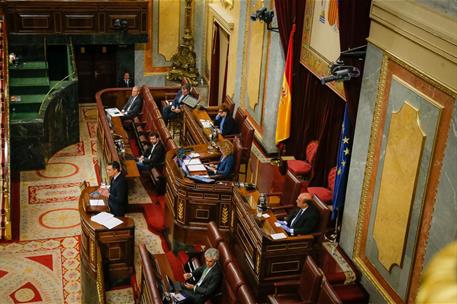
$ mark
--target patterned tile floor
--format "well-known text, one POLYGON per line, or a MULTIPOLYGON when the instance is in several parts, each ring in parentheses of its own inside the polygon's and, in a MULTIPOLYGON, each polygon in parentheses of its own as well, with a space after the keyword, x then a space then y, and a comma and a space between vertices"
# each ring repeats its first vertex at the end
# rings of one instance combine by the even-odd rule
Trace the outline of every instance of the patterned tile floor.
MULTIPOLYGON (((80 266, 79 247, 80 221, 77 207, 80 192, 79 183, 84 180, 89 181, 93 185, 97 184, 94 168, 96 161, 96 109, 94 105, 80 105, 80 142, 59 151, 50 159, 45 170, 27 171, 21 172, 20 195, 21 217, 19 242, 0 244, 0 303, 26 303, 73 304, 80 303, 80 266)), ((139 242, 145 242, 152 253, 162 253, 160 238, 147 229, 145 219, 141 213, 133 213, 128 215, 133 218, 136 226, 135 239, 137 246, 139 242)), ((134 303, 132 288, 111 291, 107 296, 111 304, 121 304, 134 303)), ((140 181, 135 181, 129 199, 137 203, 146 204, 152 202, 140 181)))

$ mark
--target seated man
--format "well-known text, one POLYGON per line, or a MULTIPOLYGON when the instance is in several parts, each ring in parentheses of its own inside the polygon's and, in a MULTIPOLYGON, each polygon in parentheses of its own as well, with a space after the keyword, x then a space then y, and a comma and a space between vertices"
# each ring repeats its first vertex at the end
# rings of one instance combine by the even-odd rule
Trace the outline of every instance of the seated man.
POLYGON ((206 250, 204 255, 205 259, 205 265, 201 266, 191 273, 185 273, 183 278, 187 281, 183 285, 184 289, 180 292, 186 297, 185 303, 202 303, 216 294, 219 290, 222 278, 222 271, 220 263, 218 262, 219 258, 219 251, 213 247, 206 250))
POLYGON ((115 161, 107 165, 106 169, 108 177, 111 178, 111 181, 109 190, 105 188, 100 190, 101 195, 108 198, 108 205, 112 214, 116 216, 124 216, 128 205, 128 189, 126 180, 124 175, 121 169, 119 162, 115 161))
POLYGON ((207 165, 206 167, 210 175, 217 175, 213 177, 219 177, 222 179, 230 179, 233 173, 235 165, 235 157, 233 153, 233 144, 229 140, 225 140, 219 144, 220 151, 222 155, 220 160, 217 166, 211 165, 207 165))
POLYGON ((287 232, 292 235, 307 234, 315 232, 318 228, 319 224, 319 219, 320 215, 318 211, 312 202, 312 194, 305 192, 299 195, 296 200, 297 208, 292 211, 285 219, 284 221, 279 221, 283 229, 287 232))
POLYGON ((229 109, 224 105, 219 108, 218 114, 213 121, 214 125, 218 126, 220 131, 222 135, 230 135, 236 133, 237 133, 237 128, 236 124, 234 120, 230 114, 229 109))
POLYGON ((173 119, 177 117, 178 113, 182 112, 181 111, 181 106, 184 100, 188 98, 194 98, 189 94, 191 90, 191 86, 190 83, 186 83, 182 86, 180 95, 178 91, 178 93, 174 100, 171 103, 171 104, 163 108, 162 114, 165 124, 167 124, 169 119, 173 119))
POLYGON ((165 150, 160 140, 159 134, 156 132, 151 132, 149 136, 150 148, 146 149, 142 156, 137 159, 137 166, 139 170, 143 171, 147 171, 153 168, 162 168, 165 157, 165 150))
POLYGON ((142 97, 139 95, 140 89, 140 87, 136 86, 132 88, 132 92, 131 95, 122 110, 124 120, 125 119, 131 119, 135 117, 140 113, 142 109, 143 101, 142 97))
POLYGON ((127 70, 125 73, 124 71, 123 77, 118 83, 118 87, 123 87, 128 88, 133 87, 134 83, 134 81, 130 78, 130 74, 127 70))

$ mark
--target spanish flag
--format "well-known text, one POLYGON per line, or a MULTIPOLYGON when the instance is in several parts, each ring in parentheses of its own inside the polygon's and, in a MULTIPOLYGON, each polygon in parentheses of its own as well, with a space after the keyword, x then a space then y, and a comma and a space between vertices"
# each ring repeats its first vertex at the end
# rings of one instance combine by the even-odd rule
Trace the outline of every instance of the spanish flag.
POLYGON ((292 81, 293 59, 293 47, 294 35, 296 28, 294 23, 290 33, 287 53, 284 73, 282 86, 281 95, 278 107, 277 122, 275 138, 276 145, 290 137, 291 110, 291 87, 292 81))

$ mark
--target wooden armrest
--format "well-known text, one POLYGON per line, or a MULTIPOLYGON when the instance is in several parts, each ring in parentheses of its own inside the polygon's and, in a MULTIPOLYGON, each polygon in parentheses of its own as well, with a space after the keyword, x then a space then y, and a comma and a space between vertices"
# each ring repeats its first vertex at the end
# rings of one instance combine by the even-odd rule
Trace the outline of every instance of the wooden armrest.
POLYGON ((277 287, 291 286, 291 287, 295 286, 299 286, 299 281, 296 281, 288 280, 286 281, 280 281, 274 282, 274 286, 277 287))
POLYGON ((294 293, 299 286, 300 282, 296 280, 295 281, 289 280, 287 281, 282 281, 274 282, 275 293, 275 297, 278 293, 279 288, 280 289, 283 291, 294 291, 294 293))
POLYGON ((290 209, 295 207, 297 205, 292 204, 288 204, 286 205, 270 206, 269 208, 272 210, 286 209, 290 209))

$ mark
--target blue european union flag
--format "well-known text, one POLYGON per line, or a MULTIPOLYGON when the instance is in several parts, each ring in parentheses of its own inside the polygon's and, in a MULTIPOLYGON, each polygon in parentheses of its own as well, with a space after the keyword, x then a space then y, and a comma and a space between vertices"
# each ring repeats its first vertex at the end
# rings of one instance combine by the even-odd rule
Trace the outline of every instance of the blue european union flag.
POLYGON ((350 136, 348 112, 348 107, 346 103, 344 114, 344 117, 340 136, 340 140, 337 161, 337 169, 334 187, 333 197, 332 204, 333 205, 332 220, 335 219, 339 209, 344 205, 345 195, 347 183, 351 153, 352 140, 351 140, 350 136))

